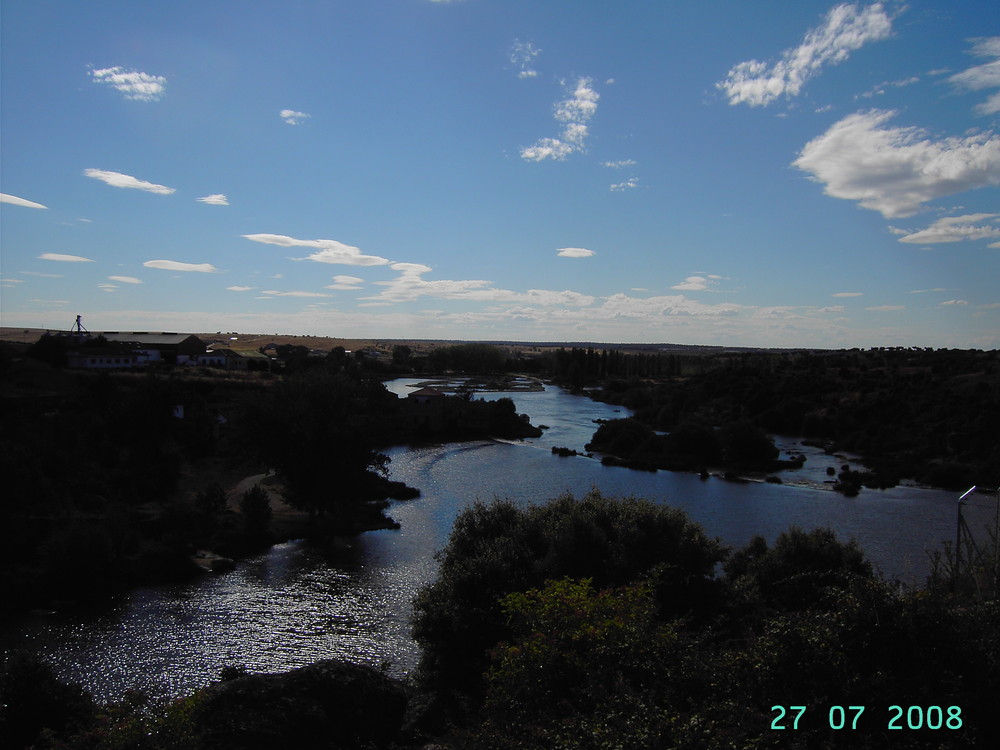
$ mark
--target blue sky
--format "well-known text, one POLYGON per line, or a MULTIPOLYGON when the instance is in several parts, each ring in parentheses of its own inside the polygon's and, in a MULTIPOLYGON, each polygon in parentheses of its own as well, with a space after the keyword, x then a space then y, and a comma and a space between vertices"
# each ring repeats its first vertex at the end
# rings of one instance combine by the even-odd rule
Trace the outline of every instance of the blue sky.
POLYGON ((1 8, 2 325, 66 329, 79 313, 90 330, 232 331, 385 338, 635 342, 839 348, 861 345, 1000 348, 1000 14, 993 0, 914 0, 904 3, 715 0, 703 3, 636 0, 284 0, 277 2, 6 0, 1 8))

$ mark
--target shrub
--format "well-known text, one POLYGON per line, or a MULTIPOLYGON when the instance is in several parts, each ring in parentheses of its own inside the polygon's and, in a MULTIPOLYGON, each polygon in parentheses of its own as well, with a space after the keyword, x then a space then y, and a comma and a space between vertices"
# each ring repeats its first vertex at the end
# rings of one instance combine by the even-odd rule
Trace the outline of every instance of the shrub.
POLYGON ((590 579, 600 588, 626 586, 646 578, 653 585, 659 609, 675 613, 690 610, 706 600, 706 591, 714 588, 713 569, 725 554, 718 540, 712 540, 680 510, 636 498, 610 499, 593 490, 580 500, 568 494, 542 505, 518 506, 508 500, 470 506, 456 519, 447 547, 438 555, 441 564, 437 580, 423 589, 415 600, 413 635, 423 651, 417 678, 422 688, 453 707, 455 694, 463 694, 475 701, 482 697, 482 676, 489 664, 488 653, 496 644, 512 636, 503 616, 501 600, 509 594, 541 587, 547 581, 565 577, 590 579))

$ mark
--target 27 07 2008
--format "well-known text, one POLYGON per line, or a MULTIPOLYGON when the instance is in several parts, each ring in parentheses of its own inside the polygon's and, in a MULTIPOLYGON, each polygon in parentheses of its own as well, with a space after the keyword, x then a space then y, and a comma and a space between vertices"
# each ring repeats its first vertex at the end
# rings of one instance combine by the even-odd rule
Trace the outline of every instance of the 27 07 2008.
MULTIPOLYGON (((957 730, 963 727, 962 710, 960 706, 904 706, 894 704, 885 709, 885 728, 889 730, 957 730)), ((870 711, 868 718, 862 719, 868 707, 860 705, 843 706, 839 705, 831 705, 827 713, 827 721, 830 729, 839 730, 857 730, 865 728, 874 728, 870 711)), ((773 705, 770 710, 776 713, 771 723, 771 730, 798 730, 800 721, 810 708, 802 705, 773 705)))

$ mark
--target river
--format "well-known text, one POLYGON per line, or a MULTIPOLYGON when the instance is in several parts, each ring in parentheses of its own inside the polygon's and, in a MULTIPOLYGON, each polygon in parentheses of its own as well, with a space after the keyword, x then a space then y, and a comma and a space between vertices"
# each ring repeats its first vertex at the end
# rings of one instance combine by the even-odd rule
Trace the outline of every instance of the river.
MULTIPOLYGON (((45 657, 61 678, 81 683, 100 700, 117 700, 128 690, 141 690, 154 697, 176 697, 210 683, 225 665, 240 665, 256 672, 278 672, 332 656, 386 667, 398 677, 413 669, 419 654, 409 635, 410 600, 435 574, 434 552, 445 545, 454 517, 470 503, 499 496, 523 503, 540 502, 568 491, 580 495, 595 487, 612 496, 635 495, 682 508, 711 535, 740 546, 757 533, 771 541, 792 524, 808 529, 828 525, 843 539, 855 537, 873 563, 885 576, 920 583, 928 572, 927 551, 955 535, 956 493, 908 487, 863 492, 855 498, 845 498, 825 485, 827 465, 838 467, 846 461, 785 437, 776 440, 780 448, 808 455, 803 469, 781 473, 784 484, 740 483, 664 471, 653 473, 602 466, 598 460, 580 456, 563 458, 550 453, 554 445, 582 451, 596 428, 595 420, 628 416, 625 411, 547 386, 543 391, 477 394, 487 399, 509 396, 534 424, 548 426, 541 438, 515 442, 481 441, 390 450, 392 478, 422 490, 420 499, 394 504, 389 513, 402 528, 369 532, 344 543, 329 559, 301 541, 288 542, 240 563, 234 571, 186 583, 137 589, 92 609, 27 615, 0 628, 0 648, 20 647, 45 657)), ((979 500, 965 511, 973 528, 992 518, 992 501, 979 500)), ((386 385, 401 396, 417 381, 399 379, 386 385)))

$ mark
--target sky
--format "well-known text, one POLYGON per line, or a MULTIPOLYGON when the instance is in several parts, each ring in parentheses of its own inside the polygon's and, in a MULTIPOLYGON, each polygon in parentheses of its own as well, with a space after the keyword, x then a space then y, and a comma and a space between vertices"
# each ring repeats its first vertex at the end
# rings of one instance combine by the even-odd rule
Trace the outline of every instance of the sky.
POLYGON ((1000 13, 994 0, 910 0, 906 2, 563 0, 299 0, 261 1, 5 0, 0 10, 0 324, 67 330, 79 314, 88 330, 283 333, 353 338, 704 344, 725 346, 838 348, 886 346, 1000 349, 1000 13))

